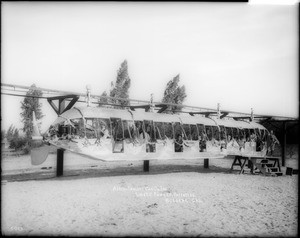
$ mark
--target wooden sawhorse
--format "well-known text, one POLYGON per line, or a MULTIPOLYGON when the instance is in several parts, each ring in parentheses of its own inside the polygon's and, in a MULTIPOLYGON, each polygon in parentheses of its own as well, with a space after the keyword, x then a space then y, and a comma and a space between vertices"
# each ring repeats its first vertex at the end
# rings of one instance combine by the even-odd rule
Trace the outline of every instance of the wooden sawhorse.
POLYGON ((248 168, 250 165, 251 173, 252 175, 253 173, 253 164, 250 158, 251 157, 235 156, 235 158, 232 164, 230 171, 232 171, 234 166, 238 166, 237 165, 241 167, 239 174, 240 174, 244 173, 246 164, 248 161, 248 168), (245 161, 242 161, 243 160, 245 161))

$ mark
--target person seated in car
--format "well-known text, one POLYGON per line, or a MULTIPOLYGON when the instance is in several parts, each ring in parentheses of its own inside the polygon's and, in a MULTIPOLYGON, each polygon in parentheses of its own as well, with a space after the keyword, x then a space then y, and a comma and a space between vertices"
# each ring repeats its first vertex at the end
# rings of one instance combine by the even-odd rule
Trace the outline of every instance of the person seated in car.
POLYGON ((251 132, 250 138, 250 142, 256 142, 257 138, 256 134, 253 132, 252 134, 251 132))
POLYGON ((183 152, 183 142, 182 135, 178 134, 177 137, 177 139, 175 141, 175 152, 183 152))
POLYGON ((237 142, 238 142, 239 148, 239 150, 245 149, 245 145, 246 141, 245 137, 240 137, 237 142))
POLYGON ((107 128, 104 124, 101 124, 101 139, 106 139, 110 137, 109 132, 107 128))
POLYGON ((221 149, 220 147, 221 151, 222 151, 222 150, 227 148, 226 139, 225 141, 225 136, 222 135, 221 138, 220 143, 221 149))

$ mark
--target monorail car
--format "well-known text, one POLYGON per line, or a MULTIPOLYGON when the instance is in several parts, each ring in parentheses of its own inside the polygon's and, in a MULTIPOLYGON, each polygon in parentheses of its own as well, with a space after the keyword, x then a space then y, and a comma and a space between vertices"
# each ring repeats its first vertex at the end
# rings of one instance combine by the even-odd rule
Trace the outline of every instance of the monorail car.
POLYGON ((187 115, 167 114, 100 107, 86 107, 74 107, 60 115, 51 126, 48 132, 48 142, 58 147, 99 160, 106 161, 129 160, 154 160, 179 159, 223 158, 228 155, 238 155, 262 157, 266 155, 266 141, 268 130, 260 124, 254 122, 238 121, 231 119, 217 119, 195 115, 196 116, 187 115))

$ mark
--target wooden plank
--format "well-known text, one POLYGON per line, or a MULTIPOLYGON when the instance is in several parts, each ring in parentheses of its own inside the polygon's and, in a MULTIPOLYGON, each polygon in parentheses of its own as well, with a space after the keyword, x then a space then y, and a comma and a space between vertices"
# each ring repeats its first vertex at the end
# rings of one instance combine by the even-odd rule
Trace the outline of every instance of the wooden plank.
POLYGON ((244 168, 246 163, 248 159, 248 157, 244 157, 246 158, 240 158, 245 160, 244 161, 241 167, 240 174, 243 173, 244 173, 244 168))

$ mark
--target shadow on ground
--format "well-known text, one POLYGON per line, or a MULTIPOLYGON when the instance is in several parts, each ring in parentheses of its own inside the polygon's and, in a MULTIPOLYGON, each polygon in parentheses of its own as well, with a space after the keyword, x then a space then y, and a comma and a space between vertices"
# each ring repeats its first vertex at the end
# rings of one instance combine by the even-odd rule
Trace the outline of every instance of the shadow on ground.
POLYGON ((4 180, 9 182, 16 181, 41 180, 47 180, 51 179, 60 180, 70 180, 87 178, 98 177, 120 176, 133 175, 149 175, 175 173, 187 172, 208 173, 232 173, 229 168, 219 167, 214 165, 210 165, 208 169, 199 164, 193 165, 181 165, 159 164, 150 164, 150 168, 148 172, 143 172, 143 164, 135 165, 130 163, 126 166, 122 165, 111 168, 104 167, 100 165, 94 165, 89 168, 79 169, 65 169, 63 175, 64 176, 56 177, 56 168, 44 169, 40 171, 33 172, 27 173, 18 173, 12 174, 2 175, 2 181, 4 180))

